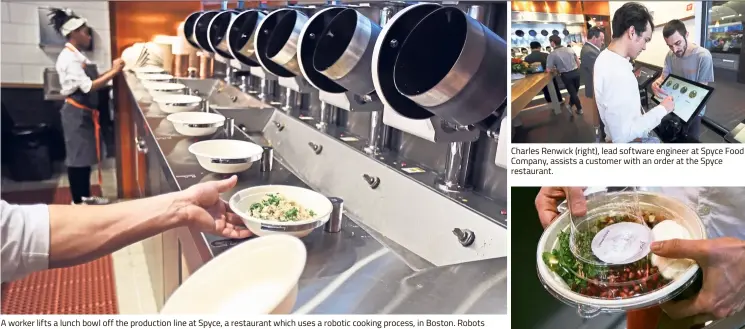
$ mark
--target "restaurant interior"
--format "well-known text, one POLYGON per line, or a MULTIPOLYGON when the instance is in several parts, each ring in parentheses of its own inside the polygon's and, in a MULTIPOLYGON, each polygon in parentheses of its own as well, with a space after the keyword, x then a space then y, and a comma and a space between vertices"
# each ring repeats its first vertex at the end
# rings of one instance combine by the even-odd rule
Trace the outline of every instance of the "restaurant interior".
MULTIPOLYGON (((740 91, 745 83, 745 67, 740 65, 744 55, 740 52, 743 35, 743 15, 745 11, 745 3, 738 1, 715 1, 711 2, 685 1, 643 1, 654 17, 655 30, 651 41, 634 63, 635 70, 642 70, 654 75, 661 72, 665 57, 669 50, 662 38, 662 26, 671 19, 683 20, 689 33, 689 41, 707 48, 712 54, 715 82, 709 84, 714 90, 706 103, 706 110, 700 136, 692 137, 661 138, 666 142, 741 143, 745 138, 741 133, 744 126, 745 110, 741 101, 740 91)), ((596 114, 588 111, 581 115, 574 114, 557 102, 547 103, 541 90, 553 82, 557 84, 565 99, 568 95, 559 78, 552 79, 544 72, 525 74, 512 75, 512 97, 513 143, 591 143, 600 141, 595 126, 596 114)), ((614 13, 625 1, 586 1, 578 2, 556 1, 513 1, 511 41, 513 63, 527 55, 526 45, 534 40, 542 43, 543 51, 548 52, 544 34, 559 32, 563 40, 579 53, 589 28, 596 26, 605 31, 605 47, 610 41, 610 23, 614 13)), ((643 82, 639 78, 641 103, 649 106, 648 97, 652 94, 650 81, 643 82)), ((584 81, 579 92, 582 104, 593 101, 584 96, 584 81)))

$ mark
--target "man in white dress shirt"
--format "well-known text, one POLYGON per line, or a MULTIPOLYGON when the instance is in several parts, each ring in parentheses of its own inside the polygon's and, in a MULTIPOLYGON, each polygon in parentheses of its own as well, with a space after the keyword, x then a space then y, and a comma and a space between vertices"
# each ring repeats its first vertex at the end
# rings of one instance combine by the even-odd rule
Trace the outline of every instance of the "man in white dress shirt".
POLYGON ((238 178, 234 176, 228 179, 197 184, 185 190, 137 200, 102 206, 62 205, 11 205, 0 199, 0 232, 1 256, 0 270, 2 283, 20 279, 29 274, 50 268, 66 267, 84 263, 111 253, 128 245, 177 227, 189 226, 202 231, 231 238, 245 238, 251 235, 237 215, 228 211, 228 205, 220 199, 220 194, 234 188, 238 178))
POLYGON ((652 129, 659 125, 663 117, 674 110, 674 103, 671 96, 666 97, 660 105, 643 114, 638 84, 630 60, 635 58, 646 48, 646 44, 651 40, 653 29, 653 19, 646 7, 639 3, 629 2, 620 7, 614 14, 612 22, 612 41, 606 50, 602 51, 595 62, 594 71, 594 92, 600 118, 605 126, 606 141, 618 143, 643 142, 647 140, 652 129))

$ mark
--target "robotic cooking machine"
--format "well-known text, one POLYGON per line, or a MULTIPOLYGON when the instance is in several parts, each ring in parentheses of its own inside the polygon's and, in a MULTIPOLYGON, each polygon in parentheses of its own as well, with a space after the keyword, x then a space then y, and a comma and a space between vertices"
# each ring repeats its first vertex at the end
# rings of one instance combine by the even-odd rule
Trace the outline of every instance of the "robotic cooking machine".
MULTIPOLYGON (((314 233, 303 239, 309 250, 309 258, 298 298, 298 312, 367 313, 463 313, 506 312, 506 258, 508 254, 506 144, 510 126, 506 116, 507 81, 506 4, 497 2, 456 3, 350 2, 306 2, 276 7, 240 8, 195 12, 184 19, 184 33, 187 41, 214 64, 214 75, 204 80, 193 75, 177 81, 187 86, 187 93, 204 97, 203 110, 226 116, 225 129, 210 138, 231 138, 251 141, 271 149, 275 167, 262 165, 260 172, 239 175, 239 186, 286 183, 307 187, 343 201, 341 232, 314 233), (371 305, 380 300, 379 306, 349 305, 349 301, 333 300, 343 288, 335 287, 330 295, 317 290, 331 278, 359 281, 353 272, 365 271, 380 255, 392 255, 386 262, 391 269, 366 274, 363 278, 380 277, 376 282, 390 288, 373 288, 362 297, 371 305), (327 299, 311 307, 320 294, 327 299), (453 285, 450 291, 435 291, 446 285, 453 285), (431 297, 442 293, 442 300, 431 297)), ((204 172, 197 166, 187 166, 187 155, 174 155, 194 140, 159 136, 167 123, 138 101, 145 131, 137 149, 158 150, 148 166, 166 170, 159 190, 181 187, 221 176, 204 172)), ((237 242, 191 231, 178 233, 178 249, 183 255, 177 272, 191 272, 237 242)), ((139 99, 134 75, 127 80, 135 100, 139 99)), ((165 279, 164 298, 178 284, 165 279)))

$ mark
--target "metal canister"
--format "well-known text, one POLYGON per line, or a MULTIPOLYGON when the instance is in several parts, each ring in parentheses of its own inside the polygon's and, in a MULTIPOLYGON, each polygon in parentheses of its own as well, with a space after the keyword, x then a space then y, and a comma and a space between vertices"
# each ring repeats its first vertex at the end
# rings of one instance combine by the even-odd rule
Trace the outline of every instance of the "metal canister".
POLYGON ((342 224, 343 218, 343 199, 335 197, 328 197, 332 204, 332 211, 329 219, 324 226, 324 231, 331 233, 337 233, 341 231, 342 224))
POLYGON ((269 146, 264 146, 263 149, 262 156, 260 162, 260 171, 263 172, 268 172, 272 171, 273 165, 273 147, 269 146))

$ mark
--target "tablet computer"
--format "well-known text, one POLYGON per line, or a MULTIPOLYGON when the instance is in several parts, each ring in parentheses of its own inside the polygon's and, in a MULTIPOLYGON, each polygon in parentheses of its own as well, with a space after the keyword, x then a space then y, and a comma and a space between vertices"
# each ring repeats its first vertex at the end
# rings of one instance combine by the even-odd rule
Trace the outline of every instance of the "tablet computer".
MULTIPOLYGON (((672 96, 676 107, 672 113, 686 123, 687 123, 701 112, 714 90, 714 88, 671 74, 665 78, 661 85, 661 89, 668 95, 672 96)), ((654 94, 653 99, 656 103, 661 103, 663 99, 654 94)))

